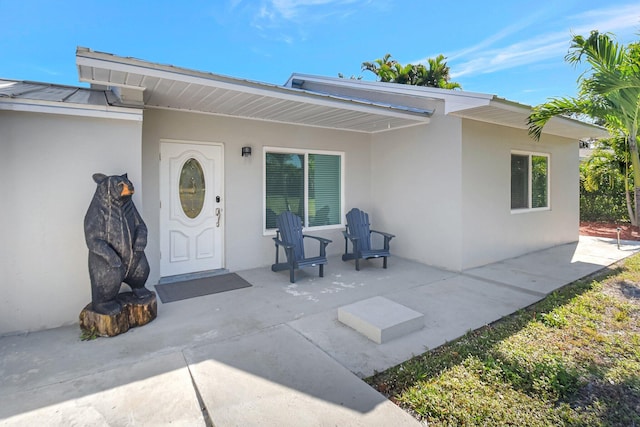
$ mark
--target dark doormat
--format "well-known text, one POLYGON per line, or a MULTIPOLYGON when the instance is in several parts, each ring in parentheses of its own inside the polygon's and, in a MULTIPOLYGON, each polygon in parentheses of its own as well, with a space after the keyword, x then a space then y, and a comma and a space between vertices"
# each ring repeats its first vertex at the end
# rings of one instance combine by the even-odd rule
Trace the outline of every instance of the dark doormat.
POLYGON ((221 275, 203 278, 193 279, 182 282, 154 285, 157 293, 163 303, 167 303, 196 297, 244 288, 252 286, 251 284, 233 272, 221 275))

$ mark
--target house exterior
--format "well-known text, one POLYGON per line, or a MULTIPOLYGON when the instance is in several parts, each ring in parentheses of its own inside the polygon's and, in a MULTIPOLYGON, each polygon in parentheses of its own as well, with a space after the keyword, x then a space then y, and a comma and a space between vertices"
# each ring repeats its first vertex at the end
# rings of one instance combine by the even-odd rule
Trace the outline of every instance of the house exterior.
POLYGON ((486 94, 294 74, 282 87, 153 63, 78 47, 76 59, 80 81, 90 83, 91 89, 0 80, 0 175, 6 189, 0 232, 4 244, 0 246, 0 335, 44 329, 76 322, 80 311, 91 299, 82 221, 95 189, 92 173, 127 174, 137 189, 133 199, 148 227, 147 257, 152 268, 146 287, 181 275, 219 270, 235 271, 268 266, 274 261, 273 217, 286 208, 301 216, 308 232, 333 240, 327 255, 341 254, 345 212, 354 206, 369 212, 374 227, 395 233, 392 254, 450 270, 460 271, 540 249, 577 240, 579 223, 578 139, 605 135, 601 129, 571 119, 555 118, 545 127, 541 141, 535 142, 527 135, 526 120, 531 108, 486 94))

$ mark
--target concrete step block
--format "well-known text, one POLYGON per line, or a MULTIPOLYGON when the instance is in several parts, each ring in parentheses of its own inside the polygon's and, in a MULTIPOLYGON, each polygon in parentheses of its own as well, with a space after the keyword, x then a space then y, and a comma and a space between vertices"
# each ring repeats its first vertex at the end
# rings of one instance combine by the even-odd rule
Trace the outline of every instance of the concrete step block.
POLYGON ((338 320, 344 324, 354 329, 376 343, 381 344, 424 328, 424 315, 409 308, 383 297, 378 296, 338 308, 338 320))

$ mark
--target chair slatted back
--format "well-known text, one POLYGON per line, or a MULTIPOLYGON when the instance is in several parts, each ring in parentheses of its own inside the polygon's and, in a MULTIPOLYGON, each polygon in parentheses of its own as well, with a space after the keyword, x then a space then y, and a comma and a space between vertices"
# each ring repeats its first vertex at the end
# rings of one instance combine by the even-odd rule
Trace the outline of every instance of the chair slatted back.
POLYGON ((294 246, 294 253, 295 261, 301 260, 305 258, 304 253, 304 248, 302 226, 302 221, 298 216, 289 211, 284 211, 277 217, 276 221, 277 227, 281 237, 281 239, 285 244, 294 246))
POLYGON ((360 251, 366 251, 371 249, 370 234, 370 223, 368 214, 356 208, 352 208, 346 215, 347 223, 347 233, 358 238, 358 243, 360 251))

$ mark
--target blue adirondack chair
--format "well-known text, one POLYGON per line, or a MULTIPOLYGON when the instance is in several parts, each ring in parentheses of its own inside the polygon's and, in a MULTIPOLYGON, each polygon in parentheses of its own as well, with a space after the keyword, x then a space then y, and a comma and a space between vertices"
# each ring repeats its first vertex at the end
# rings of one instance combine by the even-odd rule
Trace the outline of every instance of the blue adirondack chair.
POLYGON ((387 259, 390 255, 389 242, 396 235, 370 229, 370 223, 368 214, 356 208, 352 208, 346 215, 347 222, 346 229, 343 233, 345 240, 345 253, 342 257, 343 261, 355 259, 356 270, 360 270, 359 259, 383 258, 383 268, 387 269, 387 259), (371 237, 372 232, 381 235, 384 239, 383 247, 378 249, 372 248, 371 237), (352 252, 348 252, 348 242, 350 241, 352 245, 352 252))
POLYGON ((284 211, 276 218, 277 234, 274 239, 276 248, 276 258, 275 262, 272 266, 272 271, 276 272, 288 269, 290 272, 290 282, 295 283, 294 270, 302 268, 319 266, 319 276, 323 278, 324 274, 323 267, 327 264, 326 253, 326 247, 332 240, 319 237, 302 234, 302 224, 301 219, 290 211, 284 211), (319 256, 309 258, 305 257, 303 239, 307 237, 318 240, 320 244, 319 256), (279 246, 284 249, 286 256, 286 262, 279 262, 279 246))

